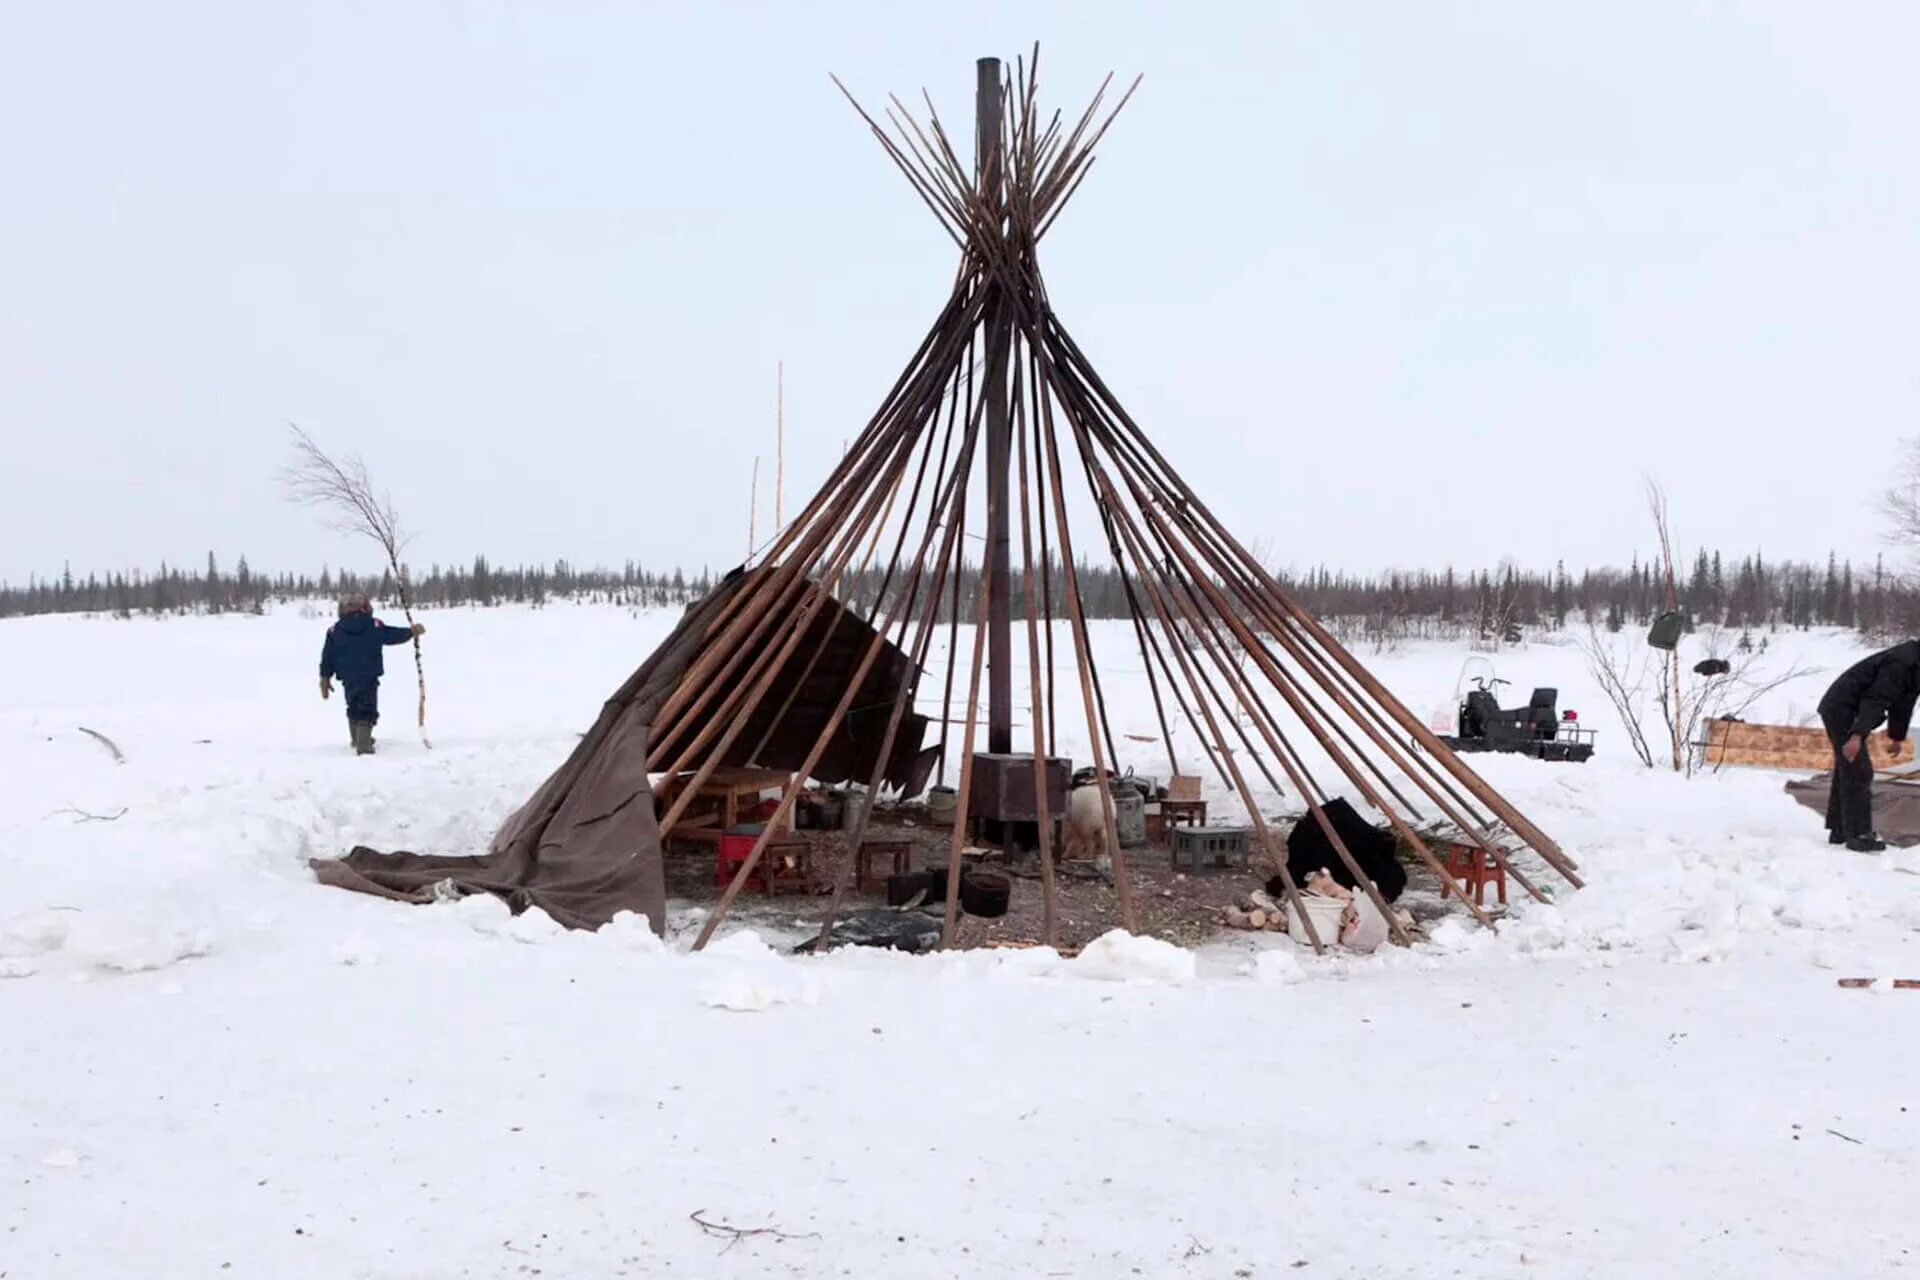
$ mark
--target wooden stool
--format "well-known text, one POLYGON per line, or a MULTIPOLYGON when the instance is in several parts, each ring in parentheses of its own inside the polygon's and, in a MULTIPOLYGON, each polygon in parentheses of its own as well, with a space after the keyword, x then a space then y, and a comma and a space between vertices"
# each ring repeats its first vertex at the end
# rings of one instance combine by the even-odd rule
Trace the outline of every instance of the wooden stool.
POLYGON ((811 894, 815 886, 812 868, 812 844, 808 839, 787 837, 771 840, 764 851, 759 870, 764 881, 765 892, 770 896, 780 893, 811 894))
MULTIPOLYGON (((759 889, 769 894, 786 891, 810 892, 812 885, 811 863, 812 845, 805 837, 776 835, 768 840, 759 860, 745 887, 759 889)), ((758 826, 743 826, 727 831, 721 836, 716 859, 716 886, 727 887, 746 862, 763 829, 758 826)))
POLYGON ((1446 870, 1451 877, 1462 882, 1463 887, 1471 892, 1475 905, 1483 905, 1488 882, 1494 883, 1499 904, 1507 905, 1507 877, 1505 867, 1478 845, 1454 843, 1446 847, 1446 870))
POLYGON ((913 845, 910 840, 888 839, 869 839, 863 841, 856 854, 855 867, 856 885, 861 892, 879 892, 885 889, 888 875, 902 875, 909 872, 913 845), (892 871, 876 873, 874 867, 876 860, 890 860, 892 871))

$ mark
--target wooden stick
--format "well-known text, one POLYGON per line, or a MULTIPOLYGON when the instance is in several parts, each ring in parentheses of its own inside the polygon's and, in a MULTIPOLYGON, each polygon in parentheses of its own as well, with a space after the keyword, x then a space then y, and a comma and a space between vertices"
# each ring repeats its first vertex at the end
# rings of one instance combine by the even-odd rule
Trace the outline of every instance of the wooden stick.
MULTIPOLYGON (((980 689, 985 662, 988 609, 992 583, 984 572, 976 588, 975 633, 969 688, 967 717, 963 733, 962 750, 954 824, 950 843, 945 916, 941 940, 942 949, 951 947, 958 921, 959 886, 969 813, 979 710, 980 689)), ((988 486, 988 505, 993 506, 994 494, 988 486)))
MULTIPOLYGON (((857 857, 873 814, 873 805, 869 804, 862 811, 848 839, 848 847, 855 856, 842 865, 815 944, 816 952, 823 953, 830 948, 832 929, 856 870, 857 857)), ((951 566, 943 557, 935 567, 934 577, 926 594, 926 603, 914 636, 910 660, 914 670, 923 670, 928 649, 937 627, 945 578, 951 566)), ((903 680, 896 691, 888 725, 883 737, 869 785, 869 796, 878 796, 885 764, 891 757, 899 728, 904 718, 913 682, 903 680)), ((916 561, 908 599, 910 604, 917 597, 924 564, 916 561)), ((964 485, 955 494, 955 506, 965 506, 964 485)))
POLYGON ((1470 769, 1362 665, 1308 612, 1298 606, 1265 569, 1205 506, 1121 406, 1065 332, 1056 323, 1052 332, 1070 357, 1077 376, 1099 395, 1116 423, 1157 464, 1166 482, 1236 555, 1290 618, 1319 644, 1419 744, 1573 884, 1580 881, 1559 846, 1470 769))
POLYGON ((784 482, 784 360, 777 362, 776 445, 775 520, 776 529, 784 527, 783 506, 784 482))
POLYGON ((1047 458, 1041 460, 1051 491, 1065 577, 1070 618, 1101 808, 1103 829, 1121 902, 1123 923, 1129 933, 1137 931, 1137 921, 1125 857, 1119 843, 1112 797, 1098 716, 1099 712, 1090 676, 1090 657, 1086 623, 1071 540, 1057 443, 1050 418, 1050 399, 1041 400, 1047 458))
POLYGON ((1058 947, 1056 890, 1047 762, 1042 714, 1041 650, 1035 606, 1034 569, 1034 549, 1028 488, 1029 478, 1025 423, 1019 423, 1015 430, 1023 568, 1024 603, 1027 622, 1034 777, 1043 896, 1043 937, 1048 946, 1058 947))
MULTIPOLYGON (((891 628, 904 601, 895 604, 895 616, 890 616, 885 627, 877 629, 857 669, 849 681, 803 765, 785 791, 774 813, 702 928, 692 949, 703 949, 758 864, 771 837, 793 805, 799 791, 840 726, 869 671, 886 643, 886 634, 891 628)), ((956 489, 964 485, 979 434, 977 419, 970 427, 953 481, 956 489)), ((923 559, 937 532, 938 524, 930 521, 916 559, 923 559)), ((942 558, 952 553, 956 530, 949 524, 946 546, 942 550, 942 558)))

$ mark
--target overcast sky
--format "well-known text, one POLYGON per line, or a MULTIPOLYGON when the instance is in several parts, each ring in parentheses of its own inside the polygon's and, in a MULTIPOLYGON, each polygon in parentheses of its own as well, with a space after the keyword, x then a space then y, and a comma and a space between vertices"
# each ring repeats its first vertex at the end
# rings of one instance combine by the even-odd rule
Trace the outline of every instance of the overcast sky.
POLYGON ((247 556, 257 568, 314 568, 350 553, 274 487, 292 420, 334 449, 362 451, 417 532, 414 559, 734 564, 743 548, 751 457, 772 452, 776 360, 786 361, 790 511, 869 415, 946 296, 953 249, 827 81, 831 70, 867 99, 928 89, 953 119, 968 117, 975 56, 1042 48, 1044 93, 1076 111, 1108 69, 1147 77, 1044 257, 1053 302, 1105 376, 1203 495, 1280 563, 1356 568, 1619 562, 1651 543, 1637 489, 1644 469, 1665 480, 1681 542, 1799 557, 1878 553, 1873 505, 1902 438, 1920 431, 1920 4, 994 4, 143 4, 0 5, 0 577, 247 556))

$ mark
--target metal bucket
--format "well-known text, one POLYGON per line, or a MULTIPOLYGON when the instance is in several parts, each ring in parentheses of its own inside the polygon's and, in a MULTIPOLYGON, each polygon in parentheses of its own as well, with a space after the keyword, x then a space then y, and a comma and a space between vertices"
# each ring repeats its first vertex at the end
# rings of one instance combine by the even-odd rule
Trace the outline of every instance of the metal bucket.
POLYGON ((951 826, 956 816, 957 798, 954 788, 937 784, 928 791, 926 803, 929 821, 934 825, 951 826))
POLYGON ((1138 848, 1147 844, 1145 800, 1139 790, 1130 785, 1114 785, 1112 793, 1116 833, 1119 844, 1124 848, 1138 848))
POLYGON ((843 793, 842 829, 852 831, 858 828, 864 819, 870 799, 864 790, 850 790, 843 793))

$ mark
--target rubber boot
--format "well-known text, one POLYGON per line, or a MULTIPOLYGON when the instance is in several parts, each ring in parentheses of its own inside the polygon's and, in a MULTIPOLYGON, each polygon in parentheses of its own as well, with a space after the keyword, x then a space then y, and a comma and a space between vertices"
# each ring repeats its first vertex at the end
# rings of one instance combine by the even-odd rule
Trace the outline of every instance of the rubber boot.
POLYGON ((356 755, 374 755, 374 745, 372 735, 373 725, 367 721, 352 721, 351 728, 353 745, 356 755))
POLYGON ((1846 843, 1846 847, 1851 851, 1864 854, 1877 853, 1884 851, 1887 847, 1886 843, 1875 835, 1870 835, 1851 837, 1846 843))

